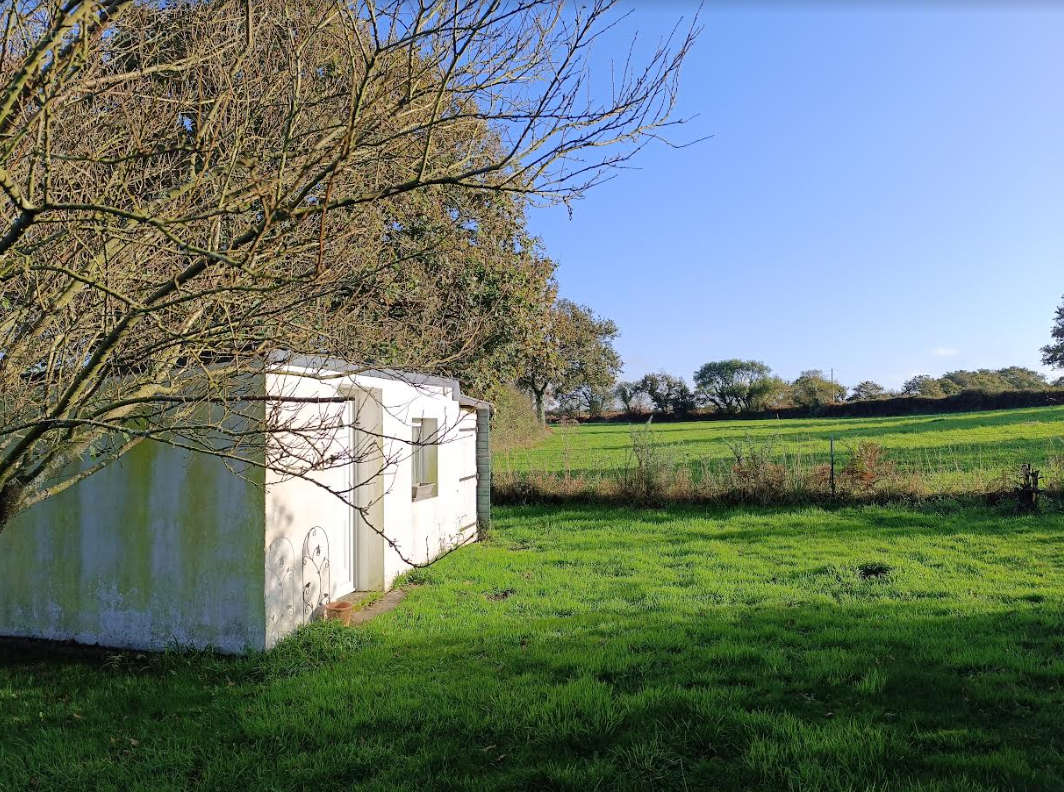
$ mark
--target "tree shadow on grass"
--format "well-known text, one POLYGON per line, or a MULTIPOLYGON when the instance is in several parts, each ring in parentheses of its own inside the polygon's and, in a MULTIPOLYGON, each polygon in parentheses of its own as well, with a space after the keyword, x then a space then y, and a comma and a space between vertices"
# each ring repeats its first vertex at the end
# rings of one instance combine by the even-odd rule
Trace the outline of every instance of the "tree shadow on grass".
MULTIPOLYGON (((965 790, 1064 788, 1064 622, 1060 576, 1013 573, 1005 559, 942 572, 941 587, 924 577, 933 566, 925 531, 987 538, 1040 522, 1003 520, 991 510, 911 513, 887 509, 610 511, 589 508, 505 510, 498 517, 499 540, 449 556, 398 609, 358 629, 314 624, 267 654, 235 659, 204 653, 145 654, 76 649, 57 654, 50 645, 0 645, 0 789, 261 789, 666 789, 965 790), (886 559, 894 566, 862 579, 855 561, 886 559), (919 554, 909 570, 890 555, 919 554)), ((1003 545, 997 551, 1022 558, 1034 537, 1003 545)))
POLYGON ((34 777, 46 788, 76 788, 86 782, 135 788, 153 777, 156 789, 186 787, 300 789, 317 784, 379 789, 647 789, 907 789, 1050 789, 1064 786, 1064 757, 1060 754, 1064 632, 1058 607, 1036 605, 995 614, 931 614, 908 605, 723 608, 673 614, 661 610, 636 614, 621 606, 558 618, 528 618, 520 591, 476 624, 415 630, 416 613, 351 643, 348 630, 321 630, 269 655, 245 659, 155 657, 102 671, 97 665, 4 656, 2 669, 23 695, 38 695, 47 712, 4 736, 8 752, 0 777, 24 787, 34 777), (64 692, 53 699, 37 687, 51 683, 64 692), (46 745, 63 745, 60 754, 45 754, 46 745))

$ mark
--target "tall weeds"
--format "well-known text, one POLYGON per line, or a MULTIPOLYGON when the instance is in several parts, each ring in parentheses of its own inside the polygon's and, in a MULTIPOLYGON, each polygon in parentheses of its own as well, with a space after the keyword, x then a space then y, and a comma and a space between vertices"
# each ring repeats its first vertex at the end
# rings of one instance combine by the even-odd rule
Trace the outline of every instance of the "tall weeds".
MULTIPOLYGON (((966 469, 951 455, 907 469, 895 463, 880 444, 865 441, 841 450, 835 472, 835 488, 832 492, 830 466, 798 451, 789 451, 776 441, 745 440, 730 445, 731 459, 677 459, 648 424, 632 430, 624 463, 620 470, 574 475, 567 465, 562 473, 502 471, 494 477, 494 499, 500 503, 600 502, 639 505, 689 504, 778 505, 920 501, 942 497, 984 498, 994 502, 1011 495, 1017 485, 1018 463, 1015 470, 966 469)), ((1053 455, 1042 470, 1049 497, 1061 497, 1064 478, 1064 455, 1053 455)))
POLYGON ((626 460, 619 477, 619 495, 634 502, 651 503, 664 501, 670 480, 670 464, 665 448, 652 429, 648 420, 646 424, 630 431, 630 446, 626 455, 626 460))

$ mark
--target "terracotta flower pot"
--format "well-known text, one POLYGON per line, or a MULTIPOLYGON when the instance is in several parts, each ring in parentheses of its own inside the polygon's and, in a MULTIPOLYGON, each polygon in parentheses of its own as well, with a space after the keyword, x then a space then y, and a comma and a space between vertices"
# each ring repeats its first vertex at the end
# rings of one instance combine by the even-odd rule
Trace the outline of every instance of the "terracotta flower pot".
POLYGON ((343 625, 349 625, 354 608, 353 603, 347 601, 339 600, 326 603, 324 607, 326 619, 339 621, 343 625))

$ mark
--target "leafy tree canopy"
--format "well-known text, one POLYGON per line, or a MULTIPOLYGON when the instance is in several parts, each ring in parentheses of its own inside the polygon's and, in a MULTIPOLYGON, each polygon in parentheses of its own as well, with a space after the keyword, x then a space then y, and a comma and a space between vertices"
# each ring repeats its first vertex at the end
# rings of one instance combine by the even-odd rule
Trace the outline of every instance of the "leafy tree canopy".
POLYGON ((638 382, 624 381, 618 383, 614 389, 614 396, 621 405, 626 414, 633 415, 640 411, 644 405, 641 403, 645 395, 642 390, 638 382))
POLYGON ((614 321, 596 315, 589 307, 579 305, 567 299, 558 299, 546 314, 542 334, 531 346, 517 384, 532 393, 540 420, 545 422, 545 399, 551 395, 560 402, 583 402, 591 406, 604 397, 603 391, 612 387, 621 368, 621 360, 613 345, 619 331, 614 321))
POLYGON ((1042 348, 1043 358, 1043 363, 1056 368, 1064 368, 1064 300, 1056 310, 1053 325, 1051 329, 1051 342, 1042 348))
MULTIPOLYGON (((552 297, 552 268, 523 225, 528 201, 569 201, 597 183, 670 125, 679 70, 696 30, 683 31, 628 62, 605 94, 589 85, 588 52, 613 21, 612 0, 575 5, 560 0, 417 2, 405 0, 211 0, 207 2, 138 2, 134 0, 21 0, 0 4, 0 390, 0 531, 13 515, 78 483, 148 439, 300 476, 353 459, 307 459, 300 444, 335 427, 285 424, 283 436, 294 438, 287 454, 249 405, 249 389, 287 353, 459 376, 478 392, 514 377, 541 341, 552 297)), ((576 383, 610 383, 611 349, 559 368, 576 383)))
POLYGON ((1044 390, 1049 385, 1044 375, 1028 368, 1013 366, 995 370, 987 369, 950 371, 938 378, 925 374, 915 376, 906 382, 902 391, 903 395, 936 398, 952 395, 967 390, 981 391, 991 393, 1011 390, 1026 391, 1044 390))
POLYGON ((941 381, 927 374, 920 374, 912 377, 903 384, 902 390, 902 394, 908 396, 917 396, 935 398, 945 396, 946 394, 943 388, 941 381))
POLYGON ((870 400, 882 398, 887 394, 886 389, 877 382, 869 380, 865 380, 854 386, 848 399, 850 401, 870 400))
POLYGON ((694 393, 683 379, 664 372, 646 374, 639 382, 639 390, 646 394, 656 409, 661 413, 674 414, 684 414, 694 409, 696 402, 694 393))
POLYGON ((696 393, 700 399, 711 404, 720 412, 736 413, 762 409, 774 392, 779 390, 779 381, 771 377, 771 369, 761 361, 731 359, 705 363, 695 374, 696 393))
POLYGON ((821 370, 808 370, 803 372, 792 382, 792 396, 797 405, 807 407, 815 407, 840 401, 845 397, 846 388, 826 378, 821 370))

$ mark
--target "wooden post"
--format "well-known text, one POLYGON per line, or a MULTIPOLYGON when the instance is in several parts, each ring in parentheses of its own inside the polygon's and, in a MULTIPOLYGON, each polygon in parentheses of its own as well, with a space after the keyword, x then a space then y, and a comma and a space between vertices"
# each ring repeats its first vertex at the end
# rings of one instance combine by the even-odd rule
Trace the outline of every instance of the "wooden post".
POLYGON ((491 406, 479 406, 476 411, 476 470, 477 474, 476 495, 476 513, 479 539, 483 537, 490 528, 491 519, 490 510, 491 478, 491 453, 490 430, 491 406))
POLYGON ((832 433, 830 436, 830 482, 831 495, 834 500, 836 493, 835 464, 835 450, 834 437, 832 433))
POLYGON ((1021 466, 1022 482, 1021 486, 1017 488, 1016 492, 1020 509, 1026 511, 1035 511, 1038 506, 1038 496, 1040 492, 1040 471, 1034 469, 1029 462, 1021 466))

